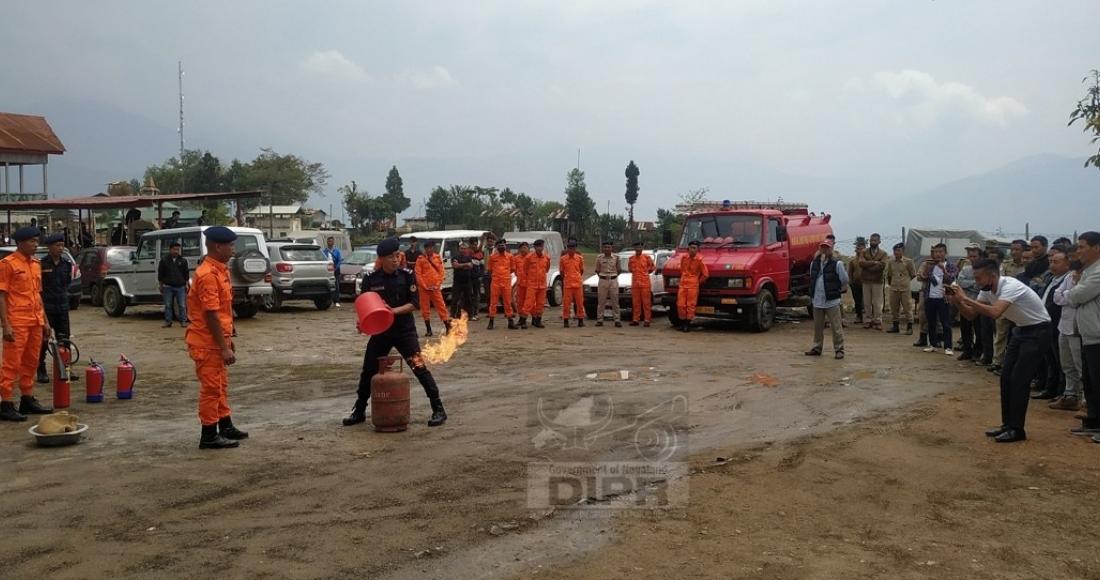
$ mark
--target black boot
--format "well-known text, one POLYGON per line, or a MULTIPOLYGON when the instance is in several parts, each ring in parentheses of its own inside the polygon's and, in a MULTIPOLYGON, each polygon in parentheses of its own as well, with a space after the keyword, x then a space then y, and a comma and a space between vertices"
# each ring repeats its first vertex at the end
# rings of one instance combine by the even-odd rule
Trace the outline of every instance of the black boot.
POLYGON ((0 421, 6 421, 19 422, 26 421, 26 417, 18 412, 16 410, 13 402, 5 401, 0 403, 0 421))
POLYGON ((447 416, 440 398, 430 400, 432 410, 432 414, 428 422, 428 427, 433 427, 441 425, 447 420, 447 416))
POLYGON ((54 409, 44 407, 32 396, 25 395, 20 398, 19 413, 24 415, 31 414, 51 414, 54 409))
POLYGON ((50 382, 50 378, 48 374, 44 363, 37 370, 37 382, 41 384, 46 384, 50 382))
POLYGON ((218 426, 220 435, 226 439, 237 440, 247 439, 250 435, 248 433, 237 428, 233 424, 231 417, 227 417, 220 418, 218 426))
POLYGON ((508 329, 517 329, 518 327, 516 326, 514 318, 508 318, 508 329))
POLYGON ((363 423, 366 421, 366 413, 365 415, 366 404, 361 404, 357 401, 351 414, 342 420, 342 424, 345 426, 351 426, 363 423))
POLYGON ((445 334, 449 334, 451 332, 452 328, 452 321, 450 320, 446 320, 448 321, 444 321, 445 330, 445 334))
POLYGON ((426 321, 425 320, 425 325, 426 331, 424 336, 427 337, 432 337, 433 333, 430 322, 426 321))
POLYGON ((542 318, 543 317, 539 316, 533 318, 532 326, 536 328, 542 329, 546 327, 542 324, 542 318))
POLYGON ((563 327, 565 328, 569 328, 570 326, 570 322, 569 318, 565 318, 564 320, 563 318, 563 327))
POLYGON ((906 335, 912 335, 913 333, 913 327, 912 323, 908 323, 906 329, 906 335))
POLYGON ((524 315, 519 318, 519 322, 518 325, 519 329, 526 329, 528 328, 527 323, 527 319, 524 315))
POLYGON ((578 318, 577 321, 577 326, 579 327, 583 327, 585 326, 585 322, 583 318, 578 318))
POLYGON ((225 438, 218 433, 218 424, 203 425, 199 448, 202 449, 217 449, 234 448, 239 446, 239 442, 225 438))
POLYGON ((491 330, 494 329, 495 325, 495 321, 493 317, 490 317, 488 320, 487 330, 491 330))
POLYGON ((690 332, 690 323, 686 322, 683 322, 680 328, 680 331, 686 333, 690 332))
POLYGON ((885 331, 888 333, 900 333, 900 325, 898 322, 894 322, 889 330, 885 331))
POLYGON ((922 332, 919 335, 917 342, 913 343, 913 347, 924 347, 928 345, 927 334, 922 332))

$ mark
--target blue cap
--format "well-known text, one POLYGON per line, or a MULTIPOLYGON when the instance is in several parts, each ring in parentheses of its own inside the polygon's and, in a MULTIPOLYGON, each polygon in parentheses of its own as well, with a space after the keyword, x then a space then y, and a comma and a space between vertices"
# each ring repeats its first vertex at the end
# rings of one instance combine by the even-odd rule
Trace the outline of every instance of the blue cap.
POLYGON ((17 243, 41 236, 41 232, 37 227, 31 226, 26 226, 15 231, 12 237, 17 243))
POLYGON ((237 234, 232 230, 227 227, 221 226, 208 227, 204 232, 206 239, 209 241, 217 243, 233 243, 237 238, 237 234))
POLYGON ((399 243, 397 239, 392 238, 388 238, 379 243, 376 250, 379 257, 385 257, 390 255, 399 250, 399 243))
POLYGON ((40 242, 45 245, 51 245, 55 243, 64 241, 64 235, 55 233, 47 236, 40 242))
POLYGON ((575 239, 570 238, 567 242, 567 247, 577 247, 578 243, 576 239, 575 239))

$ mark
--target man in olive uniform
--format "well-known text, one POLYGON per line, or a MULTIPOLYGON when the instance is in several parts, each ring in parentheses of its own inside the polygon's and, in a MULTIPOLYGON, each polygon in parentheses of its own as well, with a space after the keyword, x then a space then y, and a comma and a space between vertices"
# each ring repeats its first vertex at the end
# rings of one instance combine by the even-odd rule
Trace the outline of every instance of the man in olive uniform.
POLYGON ((893 246, 893 259, 886 263, 886 280, 889 286, 890 298, 890 308, 893 321, 888 333, 899 333, 901 321, 904 320, 906 324, 906 335, 913 335, 911 310, 910 283, 916 276, 915 266, 911 258, 904 256, 904 243, 899 242, 893 246))
MULTIPOLYGON (((73 263, 64 251, 64 239, 62 234, 52 234, 44 238, 43 242, 48 248, 48 254, 40 263, 42 275, 42 300, 46 316, 58 342, 66 342, 70 336, 69 305, 68 289, 72 279, 73 263)), ((47 372, 47 343, 43 342, 40 355, 37 377, 38 383, 50 383, 50 378, 47 372)), ((75 379, 76 373, 70 378, 75 379)))
POLYGON ((854 310, 856 317, 855 324, 864 324, 864 308, 863 289, 861 281, 862 275, 860 264, 861 257, 866 249, 866 239, 863 237, 856 237, 854 257, 848 261, 847 268, 847 276, 849 280, 854 281, 849 287, 854 304, 854 310))
POLYGON ((371 392, 371 379, 377 374, 379 357, 387 356, 395 347, 405 360, 422 386, 430 402, 432 413, 427 425, 433 427, 443 424, 447 418, 435 380, 423 359, 417 337, 413 313, 418 309, 418 298, 415 274, 399 267, 396 255, 399 245, 396 239, 383 240, 376 248, 382 266, 363 279, 361 291, 378 293, 394 313, 393 323, 387 330, 370 338, 367 345, 355 403, 352 413, 342 421, 345 427, 366 422, 366 408, 371 392))

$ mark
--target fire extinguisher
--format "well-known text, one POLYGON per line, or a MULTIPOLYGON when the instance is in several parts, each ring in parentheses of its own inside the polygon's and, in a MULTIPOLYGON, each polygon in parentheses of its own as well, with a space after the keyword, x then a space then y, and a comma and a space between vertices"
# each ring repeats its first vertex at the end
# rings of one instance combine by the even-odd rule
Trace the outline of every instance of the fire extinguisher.
POLYGON ((51 356, 53 363, 53 404, 54 408, 64 409, 69 407, 71 402, 71 397, 69 376, 68 369, 63 360, 62 351, 67 350, 57 340, 51 337, 48 342, 47 350, 51 356))
POLYGON ((79 380, 79 376, 74 374, 72 371, 73 366, 80 360, 80 351, 77 345, 68 339, 57 340, 58 348, 57 346, 58 355, 61 360, 61 364, 66 368, 66 374, 69 378, 70 382, 79 380))
POLYGON ((131 361, 126 358, 124 354, 120 354, 120 361, 116 369, 116 391, 118 399, 131 399, 133 396, 133 388, 136 382, 137 374, 136 368, 131 361))
POLYGON ((105 369, 92 359, 85 372, 86 388, 86 401, 89 403, 97 403, 103 401, 103 388, 105 380, 105 369))

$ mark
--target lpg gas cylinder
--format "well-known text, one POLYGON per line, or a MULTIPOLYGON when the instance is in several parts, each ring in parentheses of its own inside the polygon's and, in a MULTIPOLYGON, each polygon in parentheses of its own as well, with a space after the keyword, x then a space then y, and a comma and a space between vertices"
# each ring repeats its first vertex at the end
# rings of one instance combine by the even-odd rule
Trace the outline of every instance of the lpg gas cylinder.
POLYGON ((381 432, 397 432, 407 430, 410 418, 410 380, 402 373, 403 365, 402 358, 395 356, 384 356, 378 358, 379 370, 371 380, 371 417, 375 430, 381 432), (395 371, 392 365, 398 362, 398 367, 395 371))

